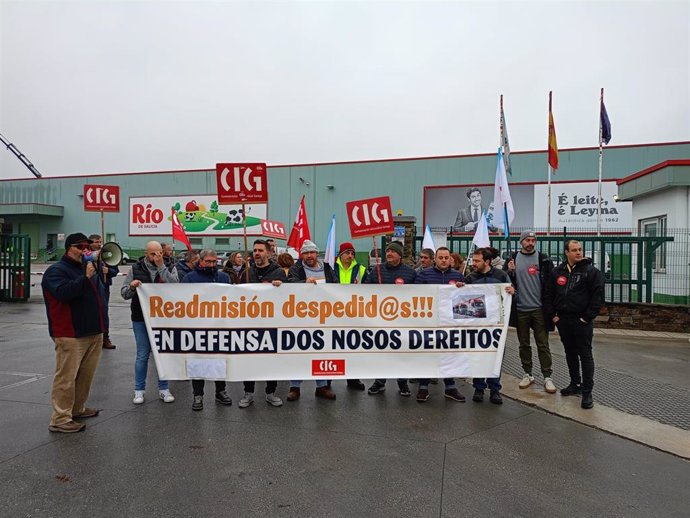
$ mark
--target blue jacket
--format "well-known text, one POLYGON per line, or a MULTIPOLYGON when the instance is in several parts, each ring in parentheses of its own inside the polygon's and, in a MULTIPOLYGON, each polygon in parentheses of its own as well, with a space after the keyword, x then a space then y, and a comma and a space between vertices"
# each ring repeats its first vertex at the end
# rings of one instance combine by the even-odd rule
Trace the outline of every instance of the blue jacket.
POLYGON ((95 335, 105 332, 105 312, 104 305, 105 291, 104 284, 98 281, 97 274, 88 279, 85 275, 83 263, 70 259, 67 255, 63 255, 60 261, 50 266, 45 272, 41 283, 46 307, 49 327, 49 335, 54 338, 59 337, 69 337, 76 338, 95 335))
POLYGON ((453 268, 449 268, 448 270, 444 271, 439 270, 435 265, 431 267, 425 268, 418 272, 415 280, 415 284, 448 284, 453 283, 456 281, 464 281, 464 277, 462 273, 453 268))
POLYGON ((197 267, 196 269, 185 275, 181 282, 184 283, 223 283, 230 284, 230 278, 227 273, 214 269, 210 273, 201 267, 197 267))
POLYGON ((192 271, 193 271, 187 264, 184 260, 181 260, 177 262, 175 266, 178 272, 178 277, 180 282, 183 282, 183 278, 192 271))

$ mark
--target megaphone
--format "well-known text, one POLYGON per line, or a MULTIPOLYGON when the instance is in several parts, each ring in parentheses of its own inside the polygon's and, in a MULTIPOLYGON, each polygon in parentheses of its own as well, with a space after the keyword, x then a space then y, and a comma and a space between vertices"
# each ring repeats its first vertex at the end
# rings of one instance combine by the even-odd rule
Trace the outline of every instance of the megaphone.
POLYGON ((123 256, 123 252, 121 248, 117 243, 113 242, 108 242, 102 246, 102 248, 100 251, 100 257, 103 262, 108 266, 117 266, 121 263, 123 256))

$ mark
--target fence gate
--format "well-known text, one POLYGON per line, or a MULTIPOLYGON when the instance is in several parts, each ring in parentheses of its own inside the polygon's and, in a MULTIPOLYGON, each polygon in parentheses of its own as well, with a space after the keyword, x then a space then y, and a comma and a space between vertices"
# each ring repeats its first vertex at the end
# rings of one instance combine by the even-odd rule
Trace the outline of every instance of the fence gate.
POLYGON ((9 235, 1 234, 0 239, 0 301, 11 302, 24 302, 28 300, 30 292, 30 251, 31 241, 29 235, 9 235))

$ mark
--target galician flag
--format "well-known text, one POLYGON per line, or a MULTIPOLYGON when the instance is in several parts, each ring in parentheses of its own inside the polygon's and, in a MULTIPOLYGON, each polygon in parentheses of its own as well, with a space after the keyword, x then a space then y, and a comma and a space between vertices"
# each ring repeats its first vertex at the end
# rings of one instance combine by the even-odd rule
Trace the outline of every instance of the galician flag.
POLYGON ((336 256, 335 224, 336 222, 335 213, 332 218, 330 229, 328 234, 326 247, 325 252, 325 262, 332 266, 335 266, 336 256))
POLYGON ((501 94, 500 101, 500 143, 503 150, 503 156, 505 164, 505 168, 507 173, 512 176, 512 168, 510 158, 510 148, 508 136, 507 128, 503 106, 503 97, 501 94))
POLYGON ((502 155, 500 146, 498 149, 498 160, 495 178, 494 195, 494 214, 492 223, 494 227, 503 227, 504 231, 504 236, 507 240, 510 231, 509 228, 513 221, 515 216, 514 208, 509 188, 504 161, 502 155))
POLYGON ((472 241, 476 246, 478 248, 490 247, 490 242, 487 223, 485 211, 482 211, 482 215, 477 225, 476 231, 472 241))

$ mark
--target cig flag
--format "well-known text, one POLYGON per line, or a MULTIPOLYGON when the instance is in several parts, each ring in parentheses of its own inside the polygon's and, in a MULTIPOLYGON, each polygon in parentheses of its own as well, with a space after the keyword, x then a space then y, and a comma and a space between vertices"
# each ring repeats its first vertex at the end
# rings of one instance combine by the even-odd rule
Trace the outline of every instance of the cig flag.
POLYGON ((299 207, 287 244, 288 247, 292 247, 299 252, 301 249, 302 245, 305 240, 311 240, 310 231, 307 219, 307 215, 305 205, 305 199, 304 195, 301 199, 299 207))
POLYGON ((328 234, 326 247, 325 252, 325 262, 333 266, 335 265, 336 256, 335 235, 335 227, 336 219, 334 214, 332 218, 330 229, 328 234))
POLYGON ((175 209, 172 208, 171 218, 172 224, 172 239, 182 242, 187 248, 187 250, 191 251, 192 247, 183 227, 180 222, 175 209))
POLYGON ((495 177, 494 198, 494 214, 492 223, 494 227, 503 227, 505 237, 509 237, 509 228, 513 221, 515 216, 514 208, 509 188, 504 161, 502 155, 501 149, 499 147, 496 173, 495 177))

